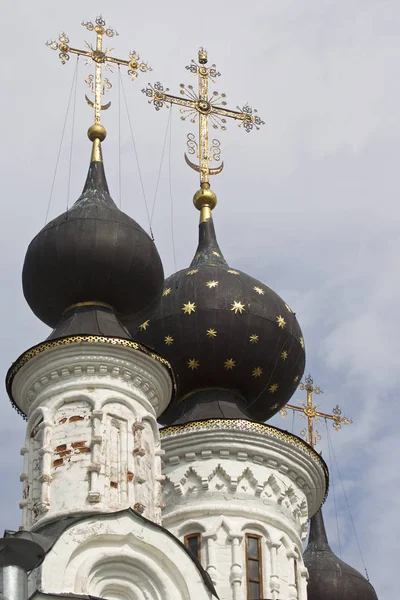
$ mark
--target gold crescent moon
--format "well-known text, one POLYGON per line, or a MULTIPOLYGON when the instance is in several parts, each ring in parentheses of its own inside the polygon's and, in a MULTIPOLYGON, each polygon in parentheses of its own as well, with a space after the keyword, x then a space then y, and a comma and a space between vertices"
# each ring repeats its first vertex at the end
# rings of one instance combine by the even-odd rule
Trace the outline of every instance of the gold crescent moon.
MULTIPOLYGON (((212 168, 208 168, 208 171, 209 175, 214 175, 218 174, 222 171, 224 167, 223 161, 219 167, 212 168)), ((195 164, 191 161, 190 161, 185 152, 184 156, 185 160, 189 167, 190 167, 197 172, 200 172, 200 166, 195 164)))
MULTIPOLYGON (((111 101, 106 104, 101 106, 101 110, 107 110, 111 105, 111 101)), ((85 98, 87 102, 92 108, 94 107, 94 103, 85 95, 85 98)))

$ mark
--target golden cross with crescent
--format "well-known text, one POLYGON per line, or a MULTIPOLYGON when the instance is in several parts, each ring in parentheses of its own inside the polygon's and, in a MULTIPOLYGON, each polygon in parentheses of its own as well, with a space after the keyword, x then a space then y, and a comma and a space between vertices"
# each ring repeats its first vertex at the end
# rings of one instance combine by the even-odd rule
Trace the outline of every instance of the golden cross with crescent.
MULTIPOLYGON (((94 108, 94 125, 89 129, 88 136, 93 142, 97 139, 104 140, 106 136, 106 130, 100 123, 101 110, 107 110, 112 102, 102 105, 102 97, 112 86, 109 80, 103 77, 103 67, 112 71, 111 64, 121 65, 128 68, 128 74, 132 80, 136 79, 139 71, 145 72, 153 70, 146 63, 140 62, 140 56, 134 51, 130 52, 128 61, 110 56, 111 50, 103 49, 103 36, 105 35, 110 38, 118 36, 118 32, 106 26, 106 22, 100 14, 95 20, 94 24, 90 21, 81 23, 85 28, 96 33, 96 42, 95 47, 86 41, 87 51, 71 47, 69 37, 63 32, 59 35, 59 41, 48 41, 45 45, 58 52, 62 63, 66 64, 70 59, 70 54, 87 57, 87 64, 95 63, 95 75, 89 75, 85 80, 94 94, 94 102, 85 96, 87 103, 94 108)), ((98 150, 95 154, 94 160, 101 160, 99 147, 98 143, 98 150)))
POLYGON ((280 412, 284 419, 287 415, 287 409, 303 413, 301 418, 307 418, 308 422, 307 429, 303 428, 300 432, 302 436, 306 438, 307 443, 314 448, 321 439, 319 432, 314 429, 314 421, 320 424, 320 418, 332 420, 335 431, 339 431, 342 425, 352 424, 351 420, 341 415, 341 410, 337 404, 333 409, 333 415, 318 411, 319 405, 313 404, 313 393, 318 395, 324 392, 317 385, 316 387, 310 374, 305 379, 305 383, 301 383, 298 387, 302 390, 306 390, 307 394, 307 403, 301 402, 299 407, 287 404, 280 412))
POLYGON ((186 69, 198 78, 198 88, 197 93, 192 85, 179 84, 181 97, 169 94, 169 88, 164 89, 160 81, 141 91, 149 98, 149 104, 153 103, 157 111, 163 107, 172 104, 182 107, 180 111, 182 120, 189 119, 191 123, 195 123, 198 117, 199 123, 199 141, 196 141, 194 134, 189 132, 187 144, 189 154, 198 156, 199 164, 193 163, 185 153, 185 159, 188 165, 200 174, 200 181, 201 187, 209 188, 209 176, 220 173, 224 166, 223 161, 218 167, 210 168, 210 161, 220 162, 220 140, 213 139, 209 147, 209 121, 214 129, 226 130, 226 119, 230 118, 240 121, 239 126, 244 128, 248 132, 261 127, 264 123, 253 109, 247 104, 237 110, 233 110, 226 108, 225 94, 219 94, 216 90, 209 96, 209 80, 213 83, 220 74, 216 69, 216 65, 206 66, 208 62, 207 50, 201 48, 198 53, 198 64, 193 59, 186 69))

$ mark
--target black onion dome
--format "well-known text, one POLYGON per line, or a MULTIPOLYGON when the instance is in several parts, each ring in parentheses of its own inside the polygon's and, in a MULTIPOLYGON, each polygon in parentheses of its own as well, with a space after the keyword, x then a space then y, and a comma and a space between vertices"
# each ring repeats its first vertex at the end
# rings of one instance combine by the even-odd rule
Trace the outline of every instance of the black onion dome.
POLYGON ((103 163, 93 161, 90 165, 86 183, 81 196, 69 210, 46 225, 32 241, 27 250, 23 270, 23 288, 25 297, 32 310, 43 322, 52 327, 56 325, 65 310, 72 305, 85 302, 95 302, 108 304, 120 315, 126 316, 138 312, 150 303, 161 293, 163 281, 163 269, 157 249, 149 236, 134 220, 117 208, 109 193, 103 163))
POLYGON ((308 600, 378 600, 377 596, 373 587, 359 572, 338 558, 332 551, 328 543, 321 508, 311 519, 309 542, 303 556, 305 565, 309 572, 307 595, 308 600))
MULTIPOLYGON (((162 297, 152 310, 143 311, 140 316, 127 324, 132 336, 166 356, 171 362, 177 378, 178 394, 160 419, 162 424, 169 424, 179 419, 194 420, 193 406, 199 404, 201 391, 208 391, 209 409, 202 393, 201 400, 203 418, 207 418, 207 409, 217 414, 224 407, 240 405, 241 418, 251 418, 261 421, 267 420, 288 402, 303 375, 305 363, 304 341, 295 315, 287 304, 265 284, 242 272, 229 267, 217 244, 213 222, 210 218, 199 225, 199 246, 190 267, 174 274, 166 280, 162 297), (228 390, 228 403, 216 397, 216 390, 228 390)), ((232 408, 228 414, 236 413, 232 408)))

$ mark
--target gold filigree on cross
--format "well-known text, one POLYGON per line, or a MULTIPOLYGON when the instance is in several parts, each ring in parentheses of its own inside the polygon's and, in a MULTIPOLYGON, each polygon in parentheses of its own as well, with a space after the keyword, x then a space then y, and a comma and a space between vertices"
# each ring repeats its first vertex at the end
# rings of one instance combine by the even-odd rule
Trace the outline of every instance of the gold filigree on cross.
POLYGON ((234 110, 226 108, 226 95, 215 91, 209 94, 209 82, 215 83, 220 74, 217 70, 215 64, 207 67, 208 59, 206 49, 200 48, 198 55, 198 62, 193 61, 185 68, 198 79, 197 92, 193 85, 180 84, 180 96, 171 95, 168 88, 164 88, 162 84, 158 82, 142 90, 158 112, 164 106, 174 104, 180 106, 181 120, 189 120, 192 124, 199 120, 199 137, 197 141, 192 133, 188 134, 187 146, 189 154, 198 156, 199 164, 193 163, 185 153, 185 159, 188 165, 200 174, 200 182, 202 186, 209 184, 209 177, 221 172, 224 166, 223 161, 218 167, 210 168, 211 161, 220 162, 220 140, 214 139, 209 144, 209 130, 210 122, 213 129, 226 130, 227 117, 239 121, 239 127, 243 127, 248 132, 261 127, 264 123, 254 110, 247 104, 234 110))
POLYGON ((95 46, 85 41, 87 49, 83 50, 71 47, 69 38, 65 33, 61 33, 58 41, 50 41, 45 44, 53 50, 59 51, 59 57, 64 65, 70 60, 70 54, 75 54, 79 56, 83 56, 87 58, 87 64, 95 63, 95 74, 87 77, 85 81, 89 86, 94 95, 94 102, 85 96, 87 102, 94 110, 94 122, 96 126, 100 125, 101 117, 101 110, 107 110, 112 102, 102 105, 102 96, 113 86, 107 78, 103 78, 103 68, 112 71, 111 64, 128 67, 128 74, 132 80, 136 79, 139 72, 147 72, 153 70, 146 63, 140 62, 140 58, 136 51, 129 52, 129 60, 120 59, 111 55, 111 49, 103 49, 103 36, 105 35, 110 38, 118 36, 118 32, 106 26, 106 22, 101 15, 95 19, 95 23, 90 22, 82 22, 82 25, 89 31, 95 32, 96 36, 96 41, 95 46))
POLYGON ((351 420, 341 414, 341 410, 337 404, 333 409, 332 414, 325 413, 318 410, 319 406, 313 403, 313 394, 319 395, 324 391, 315 385, 310 374, 305 379, 305 383, 300 383, 299 388, 307 392, 307 402, 301 401, 299 406, 287 404, 280 412, 284 419, 287 415, 287 409, 297 412, 301 412, 303 419, 308 419, 307 428, 303 428, 300 433, 306 440, 310 446, 315 447, 317 443, 321 440, 321 436, 318 431, 314 428, 314 423, 320 423, 322 419, 332 420, 335 431, 339 431, 343 425, 352 424, 351 420))

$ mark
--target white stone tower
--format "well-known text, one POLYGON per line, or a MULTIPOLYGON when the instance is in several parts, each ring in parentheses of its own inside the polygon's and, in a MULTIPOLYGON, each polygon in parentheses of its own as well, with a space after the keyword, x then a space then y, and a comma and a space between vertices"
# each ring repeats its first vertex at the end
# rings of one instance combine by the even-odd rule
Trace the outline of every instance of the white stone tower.
MULTIPOLYGON (((258 128, 264 123, 247 104, 240 113, 213 106, 207 95, 209 82, 219 75, 214 65, 208 66, 207 52, 202 48, 188 69, 198 77, 198 103, 190 107, 192 114, 199 113, 199 138, 198 145, 200 188, 192 198, 200 216, 198 248, 189 267, 173 274, 166 280, 161 301, 125 322, 132 336, 167 357, 177 376, 177 393, 159 420, 166 426, 162 431, 162 447, 164 451, 164 497, 163 524, 186 544, 207 569, 221 600, 306 600, 307 571, 303 564, 301 543, 306 535, 308 520, 319 508, 328 490, 328 473, 325 463, 315 451, 296 437, 263 424, 288 402, 301 380, 305 364, 304 340, 295 313, 268 285, 227 264, 217 241, 212 214, 218 200, 210 187, 209 176, 222 169, 209 170, 208 115, 216 128, 219 116, 241 119, 246 132, 258 128)), ((155 87, 144 90, 158 110, 164 101, 189 106, 155 87)))
POLYGON ((165 475, 163 524, 181 539, 196 537, 198 553, 214 584, 221 600, 245 600, 252 598, 307 600, 306 582, 307 572, 302 557, 302 540, 306 538, 308 519, 323 502, 328 483, 328 475, 325 463, 306 443, 294 436, 266 425, 245 420, 212 419, 205 421, 167 427, 162 432, 162 445, 165 452, 165 475))
POLYGON ((72 336, 60 340, 50 341, 36 347, 21 357, 13 369, 12 395, 19 410, 28 417, 25 447, 21 450, 24 457, 24 468, 21 478, 24 483, 23 498, 20 504, 23 511, 23 527, 33 529, 48 521, 67 516, 103 511, 112 512, 131 507, 156 523, 161 523, 161 449, 156 417, 166 408, 171 395, 172 381, 168 369, 156 356, 150 357, 133 341, 102 336, 72 336))

